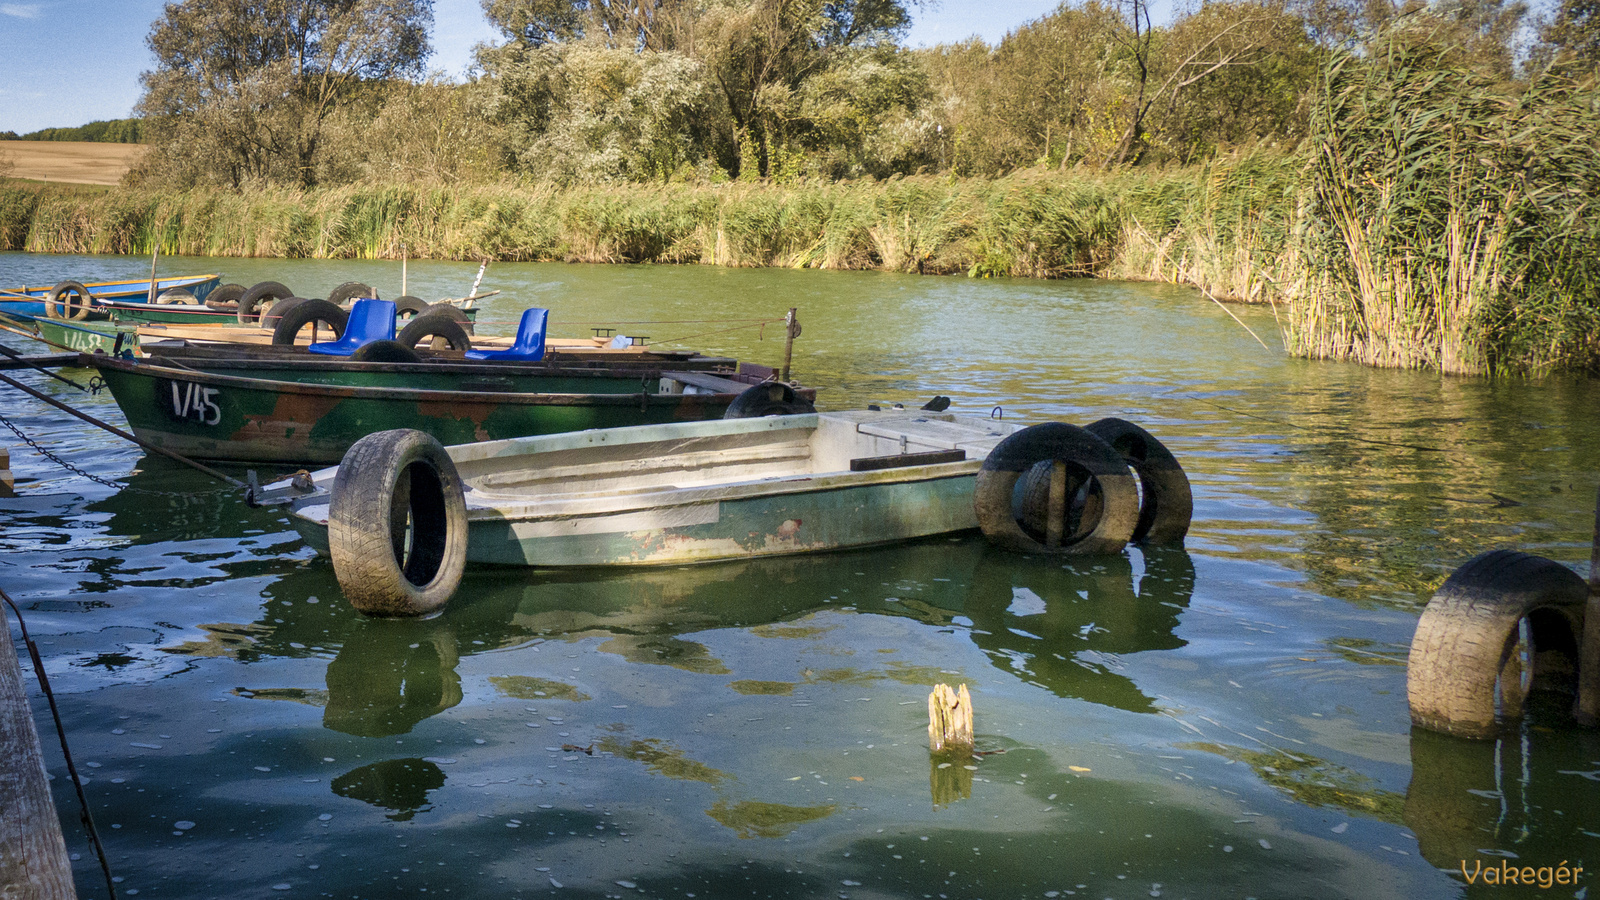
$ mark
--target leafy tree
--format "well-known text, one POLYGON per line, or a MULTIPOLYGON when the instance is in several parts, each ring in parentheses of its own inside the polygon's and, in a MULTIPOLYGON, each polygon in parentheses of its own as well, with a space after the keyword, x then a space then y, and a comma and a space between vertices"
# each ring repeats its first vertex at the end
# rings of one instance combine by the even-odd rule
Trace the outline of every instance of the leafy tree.
POLYGON ((430 49, 427 35, 432 22, 432 0, 185 0, 169 3, 146 39, 158 66, 142 76, 145 90, 138 109, 146 118, 159 152, 149 154, 143 175, 182 183, 215 179, 236 185, 253 180, 277 180, 309 185, 319 181, 318 157, 328 137, 327 124, 338 110, 370 94, 373 83, 420 75, 430 49))

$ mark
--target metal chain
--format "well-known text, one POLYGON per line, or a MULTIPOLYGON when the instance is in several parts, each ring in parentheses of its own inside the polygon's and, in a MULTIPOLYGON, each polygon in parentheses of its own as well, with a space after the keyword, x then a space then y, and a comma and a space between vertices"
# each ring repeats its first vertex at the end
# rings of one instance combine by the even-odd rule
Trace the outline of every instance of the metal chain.
POLYGON ((207 491, 159 491, 128 485, 95 475, 67 461, 41 445, 27 435, 4 415, 0 413, 0 422, 37 453, 72 473, 104 486, 126 492, 156 496, 191 496, 197 494, 220 493, 235 490, 231 486, 207 491))

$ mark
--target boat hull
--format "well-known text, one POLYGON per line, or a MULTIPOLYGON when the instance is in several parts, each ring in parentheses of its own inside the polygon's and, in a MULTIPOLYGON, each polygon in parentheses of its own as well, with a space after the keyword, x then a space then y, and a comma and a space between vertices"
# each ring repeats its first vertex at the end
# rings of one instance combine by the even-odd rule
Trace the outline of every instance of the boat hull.
POLYGON ((337 463, 351 444, 367 434, 400 427, 425 431, 447 445, 602 428, 720 418, 736 395, 660 393, 634 373, 583 372, 510 378, 492 373, 477 380, 407 377, 406 365, 368 365, 366 374, 324 373, 325 384, 237 377, 86 354, 84 363, 99 370, 136 436, 155 445, 194 458, 294 464, 337 463), (442 389, 448 384, 488 389, 442 389), (411 387, 397 387, 396 381, 411 381, 411 387))
MULTIPOLYGON (((85 283, 84 285, 98 301, 145 304, 150 302, 150 282, 146 279, 85 283)), ((46 315, 44 301, 55 285, 39 287, 24 287, 4 289, 0 294, 11 295, 20 294, 32 299, 18 299, 13 296, 0 296, 0 312, 41 317, 46 315)), ((220 275, 201 275, 157 279, 156 294, 175 288, 185 288, 202 301, 220 282, 220 275)), ((91 319, 104 319, 108 315, 104 309, 94 309, 90 314, 91 319)))

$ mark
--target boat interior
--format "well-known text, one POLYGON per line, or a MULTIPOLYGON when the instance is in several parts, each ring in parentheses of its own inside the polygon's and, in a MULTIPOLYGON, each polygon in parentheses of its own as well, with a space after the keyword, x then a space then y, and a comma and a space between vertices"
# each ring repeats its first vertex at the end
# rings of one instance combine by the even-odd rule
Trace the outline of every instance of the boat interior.
POLYGON ((863 411, 847 413, 828 413, 619 429, 474 444, 449 448, 467 488, 468 501, 566 499, 669 490, 967 462, 972 469, 1002 438, 1018 428, 995 421, 940 413, 863 411))

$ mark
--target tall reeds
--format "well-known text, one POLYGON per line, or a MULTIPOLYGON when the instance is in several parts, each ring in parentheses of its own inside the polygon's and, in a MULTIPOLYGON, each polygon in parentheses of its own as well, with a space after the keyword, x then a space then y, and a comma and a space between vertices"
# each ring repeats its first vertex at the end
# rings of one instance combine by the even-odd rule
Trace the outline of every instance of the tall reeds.
POLYGON ((1375 366, 1430 369, 1457 374, 1597 369, 1600 319, 1600 114, 1600 96, 1592 78, 1579 82, 1553 72, 1540 73, 1528 85, 1513 85, 1452 63, 1450 55, 1421 36, 1399 31, 1388 36, 1377 58, 1338 57, 1327 67, 1314 113, 1310 189, 1280 275, 1292 301, 1286 331, 1291 351, 1310 357, 1352 359, 1375 366))

